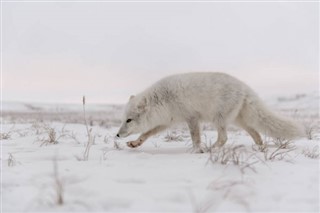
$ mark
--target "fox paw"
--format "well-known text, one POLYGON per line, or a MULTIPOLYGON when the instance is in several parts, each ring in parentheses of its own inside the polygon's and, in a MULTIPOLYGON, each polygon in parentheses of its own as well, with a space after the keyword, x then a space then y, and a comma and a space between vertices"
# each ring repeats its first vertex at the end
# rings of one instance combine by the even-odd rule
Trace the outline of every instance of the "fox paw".
POLYGON ((129 141, 131 142, 127 142, 127 146, 131 148, 135 148, 141 145, 142 144, 138 141, 129 141))
POLYGON ((200 147, 195 147, 194 149, 193 147, 191 153, 204 153, 203 149, 200 147))

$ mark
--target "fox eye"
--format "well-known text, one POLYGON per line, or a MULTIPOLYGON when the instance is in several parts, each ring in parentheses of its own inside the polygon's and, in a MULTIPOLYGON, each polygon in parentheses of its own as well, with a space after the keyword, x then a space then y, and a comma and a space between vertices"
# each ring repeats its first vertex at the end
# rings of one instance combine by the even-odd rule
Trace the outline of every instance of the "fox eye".
POLYGON ((131 119, 127 119, 127 121, 125 122, 129 123, 133 120, 131 119))

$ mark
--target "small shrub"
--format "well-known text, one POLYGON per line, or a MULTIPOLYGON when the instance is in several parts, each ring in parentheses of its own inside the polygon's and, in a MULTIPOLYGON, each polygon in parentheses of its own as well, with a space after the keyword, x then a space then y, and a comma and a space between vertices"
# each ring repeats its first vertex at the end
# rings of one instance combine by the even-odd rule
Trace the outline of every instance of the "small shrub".
POLYGON ((172 132, 167 132, 166 136, 164 138, 165 141, 168 142, 177 141, 175 142, 179 141, 183 141, 183 137, 175 131, 170 131, 172 132))
POLYGON ((46 137, 39 139, 39 141, 43 142, 40 145, 40 146, 52 144, 57 144, 58 142, 57 134, 54 128, 50 127, 46 127, 46 137))
POLYGON ((293 142, 293 141, 287 139, 281 138, 275 138, 277 139, 273 139, 272 142, 280 149, 288 149, 295 148, 295 146, 293 142))
POLYGON ((7 140, 11 139, 11 134, 13 134, 9 131, 10 132, 6 132, 0 133, 0 140, 7 140))
POLYGON ((11 139, 15 126, 14 124, 10 129, 9 131, 5 132, 1 132, 0 135, 0 140, 7 140, 11 139))
POLYGON ((36 135, 40 135, 40 134, 44 133, 47 126, 46 124, 41 123, 37 122, 33 122, 31 126, 31 130, 32 130, 34 131, 36 135))
POLYGON ((310 121, 302 123, 304 124, 305 132, 306 135, 309 140, 313 140, 315 137, 315 133, 317 132, 318 128, 318 126, 316 122, 312 120, 310 121))
POLYGON ((242 145, 238 145, 236 146, 225 147, 211 149, 209 153, 210 153, 207 163, 210 162, 214 164, 219 163, 223 165, 228 165, 232 164, 240 167, 240 171, 244 174, 245 169, 249 169, 253 171, 254 172, 256 172, 255 168, 252 166, 260 161, 260 160, 256 155, 255 153, 250 152, 242 145))
POLYGON ((15 166, 17 163, 16 159, 15 159, 11 153, 9 153, 8 164, 9 167, 15 166))
POLYGON ((320 158, 320 154, 319 145, 317 145, 311 149, 307 148, 305 148, 302 152, 303 155, 309 158, 314 159, 318 159, 320 158))
POLYGON ((278 139, 273 141, 278 147, 272 151, 266 144, 262 146, 259 146, 258 150, 255 146, 251 146, 254 151, 258 151, 263 153, 265 162, 266 161, 285 160, 291 160, 292 158, 293 157, 288 154, 290 153, 295 150, 296 150, 296 148, 292 141, 288 140, 284 140, 278 139))

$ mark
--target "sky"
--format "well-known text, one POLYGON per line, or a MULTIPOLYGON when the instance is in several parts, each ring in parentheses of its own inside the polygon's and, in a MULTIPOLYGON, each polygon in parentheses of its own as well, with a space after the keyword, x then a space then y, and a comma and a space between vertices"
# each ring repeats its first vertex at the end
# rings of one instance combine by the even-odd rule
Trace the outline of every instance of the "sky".
POLYGON ((58 3, 48 2, 8 2, 2 2, 2 83, 3 101, 11 101, 61 103, 81 103, 83 94, 89 103, 125 103, 131 95, 138 93, 165 76, 178 73, 208 71, 216 71, 229 73, 245 82, 263 97, 289 95, 319 91, 319 3, 269 2, 211 2, 207 3, 185 2, 166 3, 160 2, 120 2, 116 3, 104 2, 62 2, 58 3))

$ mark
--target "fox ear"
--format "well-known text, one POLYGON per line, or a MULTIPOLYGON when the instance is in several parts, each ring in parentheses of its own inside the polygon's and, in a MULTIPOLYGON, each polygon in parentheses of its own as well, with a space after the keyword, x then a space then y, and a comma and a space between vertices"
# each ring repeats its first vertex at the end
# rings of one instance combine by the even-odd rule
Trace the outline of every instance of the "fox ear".
POLYGON ((135 96, 133 95, 131 95, 129 99, 130 102, 135 96))
POLYGON ((145 112, 147 108, 147 98, 145 97, 143 97, 140 102, 137 106, 137 107, 140 112, 145 112))

